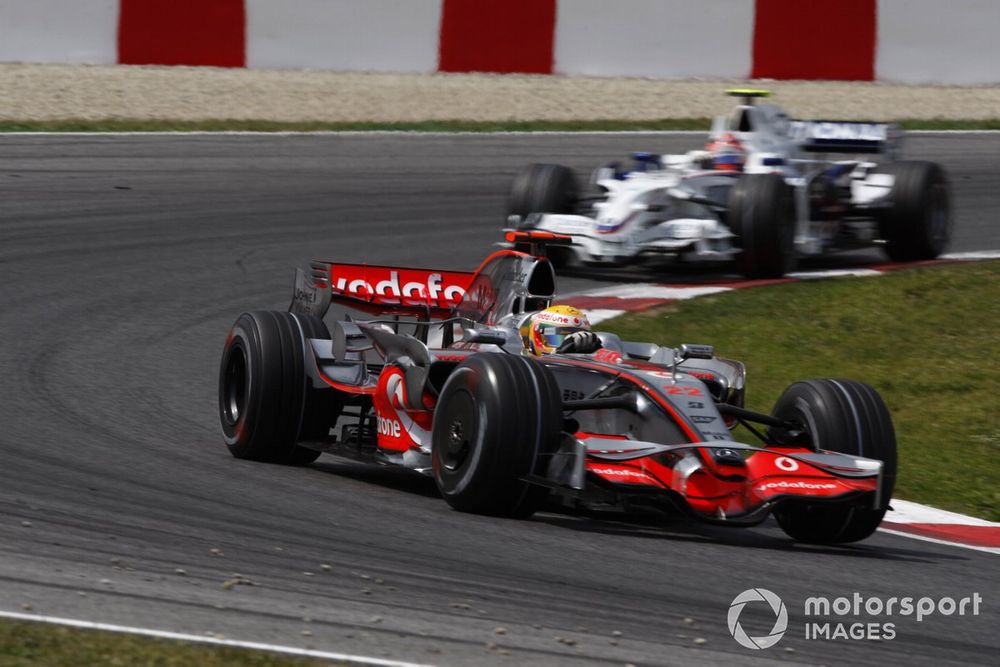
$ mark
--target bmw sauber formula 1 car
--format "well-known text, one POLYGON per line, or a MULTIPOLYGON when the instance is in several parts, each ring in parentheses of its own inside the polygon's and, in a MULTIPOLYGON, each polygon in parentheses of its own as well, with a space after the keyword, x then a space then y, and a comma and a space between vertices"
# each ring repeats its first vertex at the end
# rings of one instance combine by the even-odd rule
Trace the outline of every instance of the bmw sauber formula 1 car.
POLYGON ((515 247, 494 252, 473 273, 319 262, 297 272, 290 310, 241 313, 226 339, 220 368, 219 409, 226 445, 236 458, 288 464, 309 464, 323 452, 382 465, 400 466, 433 477, 445 501, 459 511, 527 518, 553 493, 574 506, 675 509, 705 521, 736 526, 756 525, 773 512, 785 532, 800 542, 834 543, 861 540, 876 530, 887 508, 896 475, 896 447, 890 416, 878 394, 868 385, 849 380, 813 380, 791 384, 769 415, 744 408, 744 364, 716 356, 711 346, 627 342, 610 333, 598 333, 603 346, 596 354, 527 354, 519 328, 532 314, 552 304, 556 279, 545 249, 566 247, 570 239, 537 232, 511 232, 506 239, 515 247), (367 313, 368 319, 322 320, 333 302, 367 313), (762 444, 738 442, 732 431, 742 423, 762 444))
POLYGON ((580 197, 573 173, 566 167, 550 164, 532 164, 515 176, 508 201, 508 222, 518 229, 547 231, 572 236, 573 247, 554 252, 552 261, 591 264, 623 264, 658 255, 671 255, 687 260, 733 260, 747 277, 778 277, 793 269, 798 257, 878 245, 896 262, 936 258, 949 240, 951 224, 950 190, 944 170, 935 162, 895 161, 901 136, 896 126, 883 123, 790 120, 778 106, 752 103, 767 91, 728 91, 745 98, 731 115, 715 118, 707 148, 677 155, 632 154, 637 164, 624 172, 614 165, 596 170, 593 179, 598 195, 580 197), (830 154, 879 154, 883 164, 857 158, 834 160, 830 154))

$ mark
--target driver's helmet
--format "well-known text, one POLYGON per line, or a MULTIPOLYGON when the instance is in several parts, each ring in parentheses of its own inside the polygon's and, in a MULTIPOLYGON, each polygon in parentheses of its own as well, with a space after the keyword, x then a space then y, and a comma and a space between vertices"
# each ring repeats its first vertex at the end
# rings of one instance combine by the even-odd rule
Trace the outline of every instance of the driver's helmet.
POLYGON ((746 160, 746 153, 740 141, 731 134, 724 134, 706 143, 706 149, 710 155, 711 164, 713 169, 727 171, 742 171, 746 160))
POLYGON ((531 316, 521 331, 525 346, 529 351, 538 356, 550 354, 556 351, 567 335, 580 331, 591 331, 591 326, 585 313, 574 307, 566 305, 555 305, 538 312, 531 316))

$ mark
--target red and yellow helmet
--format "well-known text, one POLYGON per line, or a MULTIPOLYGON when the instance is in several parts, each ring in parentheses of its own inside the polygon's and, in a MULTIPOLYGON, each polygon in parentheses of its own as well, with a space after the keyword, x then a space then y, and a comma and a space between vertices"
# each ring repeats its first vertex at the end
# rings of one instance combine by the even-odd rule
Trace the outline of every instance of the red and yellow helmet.
POLYGON ((733 134, 724 134, 706 143, 706 149, 711 155, 712 167, 717 170, 734 171, 742 171, 746 160, 746 154, 741 142, 733 134))
POLYGON ((550 354, 556 351, 567 335, 579 331, 589 331, 591 327, 586 315, 583 311, 571 306, 563 305, 556 305, 534 314, 527 322, 521 331, 527 349, 537 356, 550 354))

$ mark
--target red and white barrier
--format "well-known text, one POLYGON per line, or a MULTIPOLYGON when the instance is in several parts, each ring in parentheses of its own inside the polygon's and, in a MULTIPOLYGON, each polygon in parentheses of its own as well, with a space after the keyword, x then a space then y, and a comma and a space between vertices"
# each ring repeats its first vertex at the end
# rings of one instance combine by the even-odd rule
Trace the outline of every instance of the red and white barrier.
POLYGON ((1000 82, 1000 40, 996 37, 1000 24, 1000 2, 992 0, 878 0, 878 39, 875 78, 882 80, 910 83, 987 84, 1000 82))
POLYGON ((119 0, 0 0, 0 62, 73 63, 114 64, 117 60, 116 34, 119 11, 119 0))
POLYGON ((555 28, 556 42, 554 56, 555 71, 563 74, 665 78, 746 78, 751 68, 751 47, 754 31, 754 1, 749 0, 632 0, 627 3, 607 2, 603 0, 563 0, 559 5, 559 17, 555 28))
POLYGON ((308 68, 362 71, 381 71, 423 73, 436 71, 438 58, 438 34, 441 23, 441 0, 362 0, 282 0, 246 0, 246 66, 257 68, 308 68))
POLYGON ((1000 2, 989 0, 847 0, 825 3, 796 0, 631 0, 627 3, 581 0, 283 0, 0 0, 0 61, 190 65, 267 68, 313 68, 349 71, 410 72, 481 72, 621 76, 663 78, 883 80, 909 83, 1000 84, 1000 41, 993 37, 1000 20, 1000 2))

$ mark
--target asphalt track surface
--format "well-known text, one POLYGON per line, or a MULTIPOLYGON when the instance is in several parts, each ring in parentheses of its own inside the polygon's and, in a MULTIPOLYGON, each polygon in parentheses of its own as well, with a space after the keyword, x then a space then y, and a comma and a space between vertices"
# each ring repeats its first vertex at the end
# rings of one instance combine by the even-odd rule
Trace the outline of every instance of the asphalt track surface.
MULTIPOLYGON (((551 159, 585 170, 634 149, 683 150, 699 140, 690 136, 6 136, 0 137, 0 416, 0 608, 115 623, 441 664, 750 664, 756 662, 900 665, 997 664, 1000 587, 997 556, 884 534, 844 549, 795 546, 770 522, 749 531, 708 528, 673 519, 653 526, 545 512, 526 522, 487 518, 451 512, 428 479, 323 457, 312 468, 296 469, 233 460, 223 446, 216 411, 217 365, 226 330, 242 310, 287 307, 293 267, 313 258, 470 269, 498 238, 505 189, 515 169, 526 162, 551 159), (980 616, 826 618, 830 621, 895 622, 895 640, 805 640, 803 606, 806 596, 852 596, 983 596, 980 616), (733 596, 753 586, 771 589, 789 605, 789 632, 775 648, 754 652, 735 644, 725 624, 733 596), (222 587, 237 572, 255 583, 222 587)), ((911 138, 908 155, 943 161, 953 178, 958 217, 952 251, 1000 248, 1000 200, 994 175, 1000 171, 1000 136, 959 134, 911 138)), ((562 289, 579 290, 603 280, 648 280, 649 270, 569 279, 562 289)), ((774 619, 752 605, 742 619, 750 634, 765 634, 774 619)), ((875 257, 862 255, 831 262, 854 263, 875 257)), ((678 269, 666 269, 667 280, 685 277, 678 269)))

